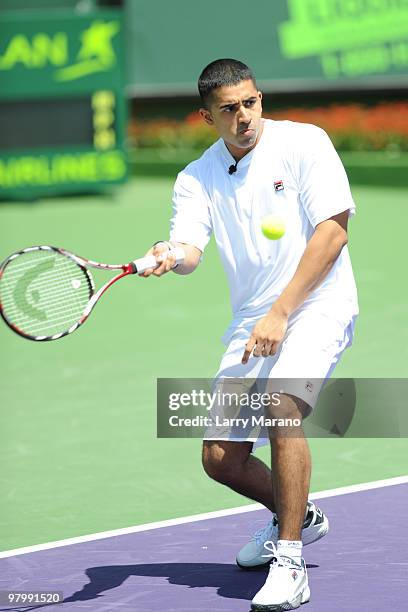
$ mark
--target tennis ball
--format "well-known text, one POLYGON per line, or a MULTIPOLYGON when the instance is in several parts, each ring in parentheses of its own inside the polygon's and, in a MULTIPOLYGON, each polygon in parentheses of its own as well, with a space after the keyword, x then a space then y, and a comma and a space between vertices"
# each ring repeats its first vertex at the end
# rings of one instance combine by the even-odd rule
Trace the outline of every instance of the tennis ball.
POLYGON ((262 220, 261 227, 263 233, 266 238, 273 240, 278 240, 284 235, 285 231, 285 222, 283 218, 277 215, 271 215, 273 214, 265 216, 262 220))

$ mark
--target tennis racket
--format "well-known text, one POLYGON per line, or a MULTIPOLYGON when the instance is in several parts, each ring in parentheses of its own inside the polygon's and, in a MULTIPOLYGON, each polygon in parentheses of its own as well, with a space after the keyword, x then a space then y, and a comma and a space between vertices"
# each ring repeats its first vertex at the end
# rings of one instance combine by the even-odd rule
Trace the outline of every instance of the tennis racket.
MULTIPOLYGON (((51 246, 35 246, 13 253, 0 265, 0 314, 7 325, 15 332, 25 338, 36 341, 47 341, 59 339, 77 330, 87 319, 98 301, 105 291, 120 279, 128 275, 139 274, 150 268, 158 268, 155 256, 144 257, 126 264, 110 264, 100 263, 82 258, 64 249, 51 246), (89 268, 121 271, 96 291, 95 283, 89 268)), ((177 264, 184 260, 184 251, 180 248, 176 248, 168 252, 176 257, 177 264)))

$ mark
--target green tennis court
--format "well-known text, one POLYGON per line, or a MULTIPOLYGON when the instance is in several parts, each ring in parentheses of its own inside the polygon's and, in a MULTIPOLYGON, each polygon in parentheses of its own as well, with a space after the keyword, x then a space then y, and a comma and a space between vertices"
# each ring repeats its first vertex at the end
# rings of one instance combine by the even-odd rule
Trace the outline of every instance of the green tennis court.
MULTIPOLYGON (((227 285, 214 246, 210 245, 200 269, 192 276, 144 279, 129 277, 106 295, 82 330, 58 342, 42 344, 27 342, 12 334, 4 325, 0 330, 2 357, 1 382, 1 550, 246 504, 246 500, 209 480, 200 469, 200 440, 157 440, 156 435, 156 378, 161 377, 212 377, 223 349, 220 338, 230 318, 227 285)), ((354 345, 345 355, 335 375, 347 377, 406 377, 408 373, 408 329, 405 322, 407 289, 405 285, 406 229, 408 223, 407 190, 356 186, 353 190, 359 212, 351 224, 350 248, 359 291, 361 312, 354 345)), ((30 203, 4 203, 0 204, 1 259, 18 248, 36 244, 55 244, 92 259, 110 262, 125 262, 143 255, 152 242, 167 237, 173 179, 138 177, 109 195, 42 200, 30 203)), ((314 462, 312 491, 406 474, 408 469, 408 442, 403 439, 311 440, 314 462)))

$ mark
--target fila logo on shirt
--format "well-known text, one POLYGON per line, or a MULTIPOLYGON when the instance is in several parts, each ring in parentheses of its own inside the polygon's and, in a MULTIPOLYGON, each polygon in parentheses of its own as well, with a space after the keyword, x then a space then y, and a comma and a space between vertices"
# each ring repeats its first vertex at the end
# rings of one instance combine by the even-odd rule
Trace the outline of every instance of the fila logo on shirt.
POLYGON ((276 192, 279 191, 284 190, 284 185, 283 180, 279 180, 274 182, 274 188, 276 192))

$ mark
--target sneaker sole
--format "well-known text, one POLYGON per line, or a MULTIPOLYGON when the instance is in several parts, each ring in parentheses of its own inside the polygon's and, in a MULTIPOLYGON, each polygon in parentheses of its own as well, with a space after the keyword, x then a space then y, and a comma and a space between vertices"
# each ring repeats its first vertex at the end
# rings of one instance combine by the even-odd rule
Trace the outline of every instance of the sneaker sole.
POLYGON ((305 590, 294 600, 291 602, 285 602, 281 604, 267 605, 251 604, 251 611, 256 612, 287 612, 285 611, 296 609, 300 607, 300 605, 310 602, 310 588, 307 586, 305 590))
POLYGON ((245 565, 241 564, 236 558, 236 565, 241 569, 248 571, 253 571, 258 569, 263 568, 269 565, 271 561, 271 559, 267 559, 264 563, 259 563, 255 565, 245 565))

